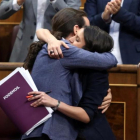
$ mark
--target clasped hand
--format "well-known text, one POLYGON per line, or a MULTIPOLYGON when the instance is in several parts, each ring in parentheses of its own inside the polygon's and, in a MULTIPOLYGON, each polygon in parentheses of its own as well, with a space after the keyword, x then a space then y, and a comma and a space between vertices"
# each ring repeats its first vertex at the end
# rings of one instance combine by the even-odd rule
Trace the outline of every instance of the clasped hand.
POLYGON ((102 18, 107 21, 108 20, 109 20, 111 15, 116 14, 118 11, 119 13, 120 7, 121 9, 121 4, 122 0, 114 0, 112 1, 107 3, 107 4, 103 13, 102 18))

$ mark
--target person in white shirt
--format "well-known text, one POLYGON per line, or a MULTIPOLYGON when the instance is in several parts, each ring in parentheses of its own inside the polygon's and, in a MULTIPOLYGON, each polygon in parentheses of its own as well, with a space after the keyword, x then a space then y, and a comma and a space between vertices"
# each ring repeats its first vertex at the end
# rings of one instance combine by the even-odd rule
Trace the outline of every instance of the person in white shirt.
POLYGON ((35 35, 36 30, 40 28, 44 28, 51 29, 51 20, 55 13, 64 8, 71 7, 78 10, 81 4, 81 0, 2 0, 2 1, 0 4, 0 19, 6 19, 8 18, 16 12, 21 9, 22 5, 23 7, 23 18, 19 26, 19 30, 17 36, 10 58, 9 62, 22 62, 25 60, 28 50, 28 48, 33 41, 37 41, 37 37, 35 35))
POLYGON ((87 12, 91 25, 95 25, 99 27, 107 32, 113 37, 114 41, 114 48, 113 53, 116 57, 118 61, 118 64, 138 64, 138 63, 140 59, 140 0, 91 0, 87 0, 85 4, 85 11, 87 12))

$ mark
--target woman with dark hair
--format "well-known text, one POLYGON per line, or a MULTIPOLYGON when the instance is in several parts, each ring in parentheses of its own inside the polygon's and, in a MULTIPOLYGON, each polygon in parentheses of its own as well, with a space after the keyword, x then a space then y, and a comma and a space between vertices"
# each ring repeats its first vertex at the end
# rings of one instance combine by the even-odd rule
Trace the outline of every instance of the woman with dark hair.
MULTIPOLYGON (((29 101, 36 100, 31 106, 36 107, 40 105, 50 106, 54 108, 55 110, 58 109, 58 111, 55 111, 50 119, 36 129, 27 137, 23 135, 23 139, 34 137, 42 137, 42 133, 49 137, 49 139, 56 140, 75 140, 78 134, 78 130, 75 125, 75 121, 72 119, 76 119, 85 123, 89 123, 91 119, 88 111, 84 108, 80 107, 75 107, 78 105, 82 95, 81 81, 80 81, 78 73, 75 71, 83 68, 97 69, 100 70, 106 69, 116 65, 116 60, 112 54, 108 53, 99 54, 95 52, 93 53, 87 51, 79 48, 83 47, 86 43, 81 46, 81 43, 84 33, 89 27, 85 27, 85 29, 79 27, 83 20, 83 16, 79 16, 79 11, 74 12, 73 9, 64 9, 56 14, 55 18, 55 25, 53 20, 52 24, 55 28, 57 21, 61 21, 56 31, 52 27, 53 33, 58 39, 58 37, 62 38, 63 37, 67 40, 62 40, 69 46, 68 50, 62 47, 63 52, 65 58, 56 60, 50 58, 46 50, 47 48, 46 43, 36 57, 38 58, 34 57, 33 55, 35 48, 30 50, 25 63, 26 69, 27 67, 32 65, 28 65, 30 60, 29 58, 33 57, 34 59, 36 58, 33 68, 30 67, 31 73, 36 85, 37 85, 39 91, 53 90, 49 95, 48 95, 43 92, 32 92, 28 94, 38 94, 34 97, 29 98, 29 101), (73 35, 77 34, 75 38, 77 40, 73 44, 77 43, 79 46, 75 47, 68 42, 69 38, 75 36, 73 35), (69 10, 70 14, 66 11, 69 10), (68 18, 67 22, 64 21, 68 18), (70 27, 73 31, 71 32, 70 27)), ((110 42, 110 47, 111 49, 113 44, 110 42)), ((107 85, 104 91, 108 89, 107 85)), ((112 41, 111 37, 109 41, 113 42, 112 41)), ((103 100, 102 96, 100 100, 103 100)), ((98 104, 99 106, 102 101, 98 104)), ((97 30, 95 29, 91 27, 92 29, 97 30)), ((88 42, 87 40, 84 41, 88 42)), ((111 131, 108 132, 112 133, 111 131)), ((37 54, 37 52, 34 53, 37 54)), ((90 104, 90 102, 87 103, 90 104)))
POLYGON ((112 38, 110 38, 112 37, 107 34, 109 33, 107 33, 99 28, 100 27, 94 26, 86 26, 88 27, 84 27, 84 36, 85 44, 83 48, 83 49, 93 52, 103 53, 104 52, 111 52, 112 49, 114 44, 113 44, 114 42, 112 38))

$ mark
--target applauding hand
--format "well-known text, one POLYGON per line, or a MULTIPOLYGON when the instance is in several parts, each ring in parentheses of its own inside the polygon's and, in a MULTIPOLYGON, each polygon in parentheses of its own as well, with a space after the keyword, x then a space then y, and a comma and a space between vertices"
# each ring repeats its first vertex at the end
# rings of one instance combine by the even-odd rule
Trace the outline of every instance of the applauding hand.
POLYGON ((120 10, 121 6, 121 0, 114 0, 110 2, 107 4, 107 9, 111 14, 115 14, 120 10))

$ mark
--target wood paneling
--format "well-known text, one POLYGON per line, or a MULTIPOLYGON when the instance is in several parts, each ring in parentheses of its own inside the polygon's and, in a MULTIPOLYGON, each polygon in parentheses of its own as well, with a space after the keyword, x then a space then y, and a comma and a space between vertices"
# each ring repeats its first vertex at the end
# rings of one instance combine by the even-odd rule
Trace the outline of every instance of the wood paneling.
POLYGON ((108 110, 106 114, 106 116, 111 127, 115 135, 117 140, 123 140, 125 136, 125 114, 126 106, 125 102, 113 102, 111 105, 111 106, 108 110))
POLYGON ((113 102, 116 102, 114 106, 114 103, 113 103, 106 113, 108 121, 109 121, 112 129, 117 138, 117 140, 140 140, 139 130, 140 124, 140 115, 139 111, 140 107, 139 101, 140 103, 140 84, 139 86, 140 73, 139 68, 135 65, 118 65, 117 67, 110 70, 109 71, 109 80, 110 86, 113 96, 113 102), (124 112, 122 107, 119 107, 122 102, 125 103, 124 112), (122 118, 123 116, 124 123, 121 124, 122 118), (115 120, 110 120, 113 118, 115 118, 115 120), (118 105, 118 108, 114 107, 118 105), (125 127, 124 128, 124 129, 121 128, 125 127))
POLYGON ((7 63, 0 63, 0 81, 2 79, 15 69, 18 67, 20 67, 24 64, 22 63, 14 63, 11 62, 7 63))
MULTIPOLYGON (((126 114, 123 113, 123 117, 124 116, 126 115, 126 119, 125 117, 123 118, 126 123, 126 126, 124 123, 120 124, 119 121, 120 121, 120 117, 122 117, 122 114, 117 114, 119 113, 118 111, 119 107, 118 109, 114 108, 113 108, 112 104, 111 106, 106 113, 106 114, 112 118, 112 117, 116 118, 112 121, 112 124, 116 124, 116 126, 112 125, 111 126, 112 129, 114 133, 117 138, 117 140, 136 140, 137 138, 137 105, 137 87, 117 87, 113 86, 115 87, 111 87, 111 89, 113 96, 113 101, 118 103, 115 104, 119 106, 120 106, 120 104, 119 102, 124 102, 126 105, 126 114), (120 132, 121 130, 121 134, 124 134, 124 138, 122 139, 119 138, 123 136, 118 135, 120 134, 120 132), (126 131, 122 130, 122 129, 120 130, 120 126, 125 128, 126 131), (113 113, 109 110, 113 109, 114 111, 113 113), (117 127, 118 125, 119 127, 117 127)), ((108 121, 110 121, 108 116, 108 121)))

